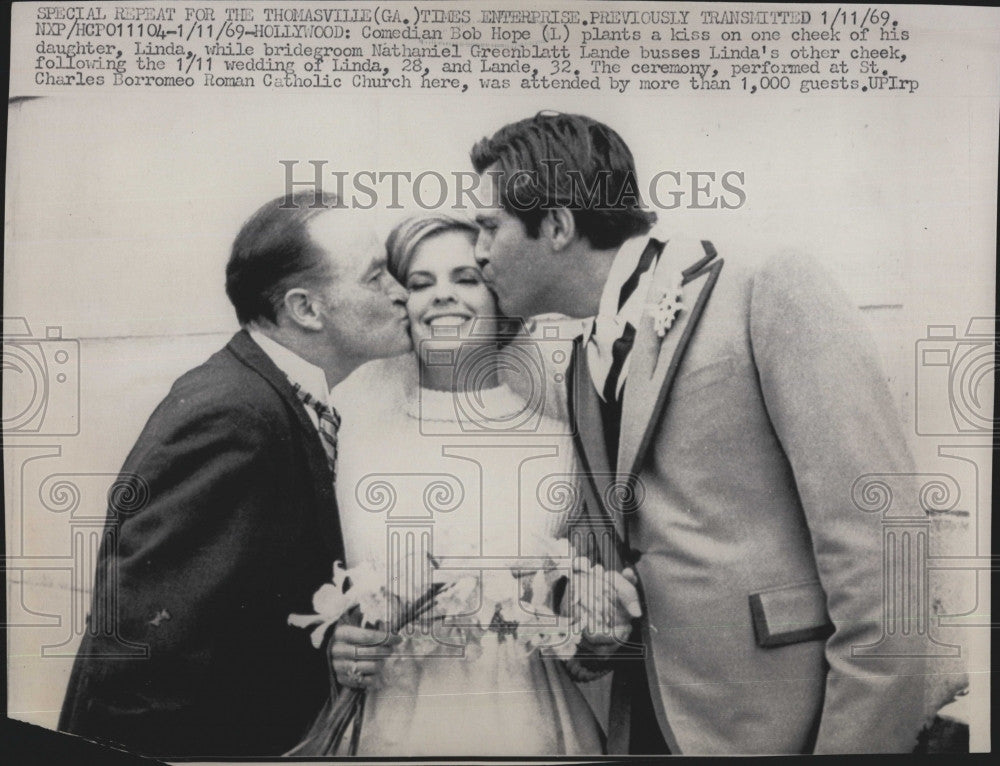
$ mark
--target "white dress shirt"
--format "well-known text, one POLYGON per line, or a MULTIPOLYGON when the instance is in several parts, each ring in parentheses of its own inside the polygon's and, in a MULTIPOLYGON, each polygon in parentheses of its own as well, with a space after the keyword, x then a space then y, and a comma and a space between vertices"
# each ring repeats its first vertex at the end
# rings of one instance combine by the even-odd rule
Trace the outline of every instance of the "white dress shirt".
MULTIPOLYGON (((286 374, 291 382, 299 385, 301 389, 323 404, 329 404, 329 389, 324 371, 319 367, 307 361, 294 352, 255 329, 248 328, 248 333, 280 370, 286 374)), ((314 426, 319 428, 318 414, 314 408, 303 403, 304 408, 314 426)))

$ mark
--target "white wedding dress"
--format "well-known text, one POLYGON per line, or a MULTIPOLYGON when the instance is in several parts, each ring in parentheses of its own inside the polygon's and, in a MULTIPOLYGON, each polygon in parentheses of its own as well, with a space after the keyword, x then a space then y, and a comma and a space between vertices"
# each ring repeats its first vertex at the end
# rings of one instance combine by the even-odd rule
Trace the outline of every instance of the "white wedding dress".
MULTIPOLYGON (((465 566, 482 572, 484 561, 500 568, 510 557, 541 555, 537 539, 558 536, 574 500, 575 462, 567 423, 530 410, 545 406, 527 401, 505 384, 468 395, 419 388, 414 365, 399 370, 382 363, 362 368, 332 393, 343 420, 339 436, 337 495, 348 568, 373 560, 379 567, 392 567, 391 582, 414 577, 413 572, 397 564, 407 556, 419 561, 422 549, 431 549, 436 558, 464 557, 465 566)), ((357 754, 375 756, 487 756, 600 754, 602 746, 600 728, 589 705, 558 659, 545 649, 528 654, 499 632, 487 632, 478 645, 465 646, 447 631, 430 635, 417 631, 395 649, 395 659, 386 663, 384 686, 367 693, 357 754)))

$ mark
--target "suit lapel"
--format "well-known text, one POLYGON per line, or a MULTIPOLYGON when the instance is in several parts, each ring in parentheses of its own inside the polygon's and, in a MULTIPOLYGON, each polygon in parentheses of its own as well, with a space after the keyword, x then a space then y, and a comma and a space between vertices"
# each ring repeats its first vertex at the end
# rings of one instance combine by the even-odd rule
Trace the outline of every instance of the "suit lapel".
POLYGON ((620 514, 613 514, 608 511, 604 500, 609 485, 614 481, 615 477, 610 465, 603 433, 603 424, 598 397, 593 385, 582 337, 576 337, 574 342, 572 354, 568 368, 568 410, 570 421, 574 426, 574 442, 586 476, 585 480, 592 492, 591 503, 600 507, 588 510, 592 518, 596 515, 610 516, 620 541, 624 539, 623 521, 620 514))
POLYGON ((682 309, 662 339, 655 332, 652 315, 644 311, 640 320, 630 358, 627 382, 625 386, 617 472, 621 481, 633 481, 640 468, 657 423, 668 400, 671 387, 691 336, 700 319, 723 264, 723 260, 714 260, 715 252, 710 243, 676 244, 670 241, 665 249, 653 278, 647 300, 655 301, 666 290, 679 271, 682 275, 682 309), (678 264, 693 264, 681 271, 678 264))
POLYGON ((241 361, 269 383, 295 414, 295 420, 307 435, 316 435, 316 430, 301 404, 286 376, 274 363, 271 359, 252 339, 245 330, 240 330, 231 340, 228 347, 241 361))
POLYGON ((227 347, 244 364, 267 381, 283 401, 300 429, 310 474, 314 479, 314 493, 317 501, 318 521, 325 540, 333 556, 343 556, 343 543, 334 488, 334 480, 317 430, 310 419, 286 376, 254 341, 245 330, 241 330, 231 340, 227 347))

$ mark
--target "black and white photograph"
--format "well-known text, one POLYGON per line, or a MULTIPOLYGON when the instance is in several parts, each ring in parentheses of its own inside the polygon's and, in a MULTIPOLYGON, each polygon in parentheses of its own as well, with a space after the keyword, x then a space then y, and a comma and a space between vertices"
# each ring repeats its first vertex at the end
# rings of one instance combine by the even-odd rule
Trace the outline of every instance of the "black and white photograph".
POLYGON ((13 4, 6 160, 3 321, 3 421, 7 762, 286 762, 416 759, 488 763, 724 755, 955 754, 991 751, 991 506, 995 433, 997 188, 1000 135, 1000 9, 965 6, 716 3, 295 0, 88 2, 13 4))

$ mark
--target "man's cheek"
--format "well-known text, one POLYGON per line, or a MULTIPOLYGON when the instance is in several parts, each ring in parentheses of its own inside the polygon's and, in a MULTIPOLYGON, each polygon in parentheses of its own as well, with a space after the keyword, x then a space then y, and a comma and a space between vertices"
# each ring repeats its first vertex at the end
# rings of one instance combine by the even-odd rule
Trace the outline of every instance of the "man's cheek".
POLYGON ((501 264, 505 264, 507 251, 506 244, 503 240, 495 240, 490 250, 490 255, 491 261, 500 263, 501 264))

